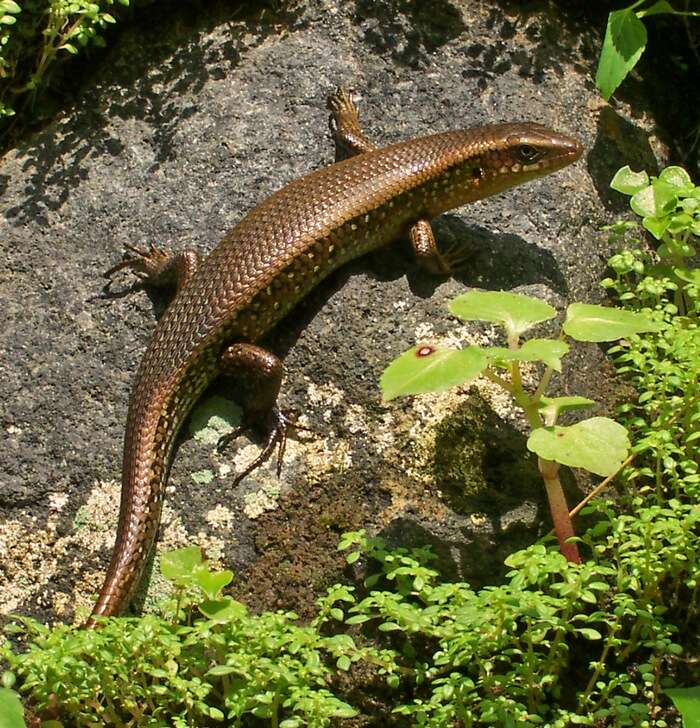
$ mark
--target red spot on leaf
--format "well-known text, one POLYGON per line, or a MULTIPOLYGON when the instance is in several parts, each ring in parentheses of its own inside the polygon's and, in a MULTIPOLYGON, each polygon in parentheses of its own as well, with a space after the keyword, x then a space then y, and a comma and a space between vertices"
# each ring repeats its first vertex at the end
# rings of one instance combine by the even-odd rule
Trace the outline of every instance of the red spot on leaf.
POLYGON ((429 345, 425 345, 417 348, 416 352, 416 356, 420 357, 424 357, 428 356, 432 354, 436 351, 435 347, 429 345))

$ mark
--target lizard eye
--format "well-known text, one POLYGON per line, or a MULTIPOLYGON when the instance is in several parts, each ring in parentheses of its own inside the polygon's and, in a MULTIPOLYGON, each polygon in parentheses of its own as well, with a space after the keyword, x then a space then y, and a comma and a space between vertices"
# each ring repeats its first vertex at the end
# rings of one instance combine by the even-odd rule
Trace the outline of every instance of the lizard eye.
POLYGON ((519 146, 517 149, 517 154, 521 162, 526 164, 530 164, 538 160, 542 156, 542 152, 537 148, 531 145, 525 144, 519 146))

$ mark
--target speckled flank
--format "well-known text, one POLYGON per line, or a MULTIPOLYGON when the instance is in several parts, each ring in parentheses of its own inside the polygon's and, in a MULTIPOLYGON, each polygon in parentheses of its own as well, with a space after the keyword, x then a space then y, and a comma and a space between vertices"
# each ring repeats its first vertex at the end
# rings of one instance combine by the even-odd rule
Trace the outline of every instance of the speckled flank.
POLYGON ((443 212, 561 168, 579 157, 581 150, 577 142, 535 124, 506 124, 434 135, 359 154, 294 181, 253 209, 195 270, 186 270, 187 279, 158 325, 142 361, 133 387, 126 429, 120 517, 114 554, 94 615, 111 615, 123 610, 133 592, 156 533, 173 444, 180 425, 203 390, 220 373, 222 349, 234 342, 256 342, 319 282, 344 263, 407 233, 416 222, 428 220, 443 212))

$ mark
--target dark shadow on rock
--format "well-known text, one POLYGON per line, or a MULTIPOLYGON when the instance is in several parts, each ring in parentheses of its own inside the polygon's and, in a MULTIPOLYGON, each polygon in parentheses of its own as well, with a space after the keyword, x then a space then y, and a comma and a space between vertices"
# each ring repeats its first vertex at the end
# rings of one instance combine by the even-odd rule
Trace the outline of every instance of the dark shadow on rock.
MULTIPOLYGON (((455 561, 453 550, 448 542, 440 537, 433 531, 426 528, 418 522, 408 517, 400 517, 393 520, 382 530, 377 535, 385 539, 389 549, 403 548, 412 549, 418 549, 428 546, 436 558, 426 564, 440 573, 441 580, 448 581, 457 581, 461 579, 459 564, 455 561)), ((366 575, 373 573, 373 569, 369 568, 366 575)))
MULTIPOLYGON (((468 255, 462 268, 452 276, 466 286, 494 290, 509 290, 519 286, 543 284, 563 296, 568 295, 568 285, 565 277, 552 253, 529 242, 515 234, 496 234, 480 226, 466 224, 461 218, 446 213, 432 224, 441 249, 447 249, 454 245, 463 247, 468 255)), ((413 294, 428 298, 444 279, 426 274, 414 266, 409 273, 409 281, 413 294)))
POLYGON ((576 3, 559 3, 555 10, 550 3, 543 0, 532 2, 521 2, 517 0, 504 0, 491 9, 487 25, 491 29, 490 37, 481 41, 472 41, 464 46, 465 67, 462 73, 465 78, 478 78, 477 84, 482 91, 487 88, 489 80, 514 68, 521 77, 536 83, 542 83, 549 72, 563 78, 568 66, 582 73, 589 74, 592 68, 581 63, 581 59, 595 59, 599 40, 594 29, 602 26, 590 24, 576 3), (530 44, 526 47, 518 47, 508 42, 519 32, 523 32, 530 44))
MULTIPOLYGON (((550 523, 547 500, 535 457, 526 447, 526 436, 500 417, 479 395, 474 394, 458 409, 440 423, 436 429, 433 474, 445 502, 455 514, 470 515, 470 525, 463 528, 464 542, 460 547, 462 554, 460 568, 463 578, 478 585, 492 583, 503 576, 503 560, 509 553, 530 544, 543 534, 541 525, 550 523)), ((583 497, 569 473, 563 469, 562 480, 569 503, 577 503, 583 497)))
POLYGON ((152 142, 155 160, 151 171, 156 171, 172 154, 173 141, 182 123, 198 110, 191 100, 209 79, 219 79, 240 65, 242 48, 251 49, 279 31, 277 26, 253 22, 250 18, 236 26, 232 22, 243 20, 239 9, 222 3, 208 9, 187 7, 164 16, 158 8, 143 13, 135 27, 126 31, 102 63, 96 64, 94 72, 84 75, 83 86, 91 92, 79 94, 70 115, 66 115, 18 147, 18 155, 24 171, 29 173, 24 200, 3 212, 7 218, 18 223, 32 221, 47 225, 46 210, 57 211, 87 176, 90 159, 101 156, 118 156, 125 150, 122 141, 111 134, 109 121, 114 117, 148 123, 155 131, 152 142), (212 28, 227 24, 231 30, 230 40, 216 43, 210 35, 212 28), (118 97, 119 87, 129 90, 129 96, 118 97))
POLYGON ((601 111, 598 118, 596 139, 594 145, 586 156, 588 171, 598 193, 599 200, 609 209, 617 213, 627 212, 629 208, 629 197, 616 192, 610 188, 610 182, 619 168, 627 164, 635 171, 645 170, 650 174, 658 174, 658 166, 655 155, 648 140, 648 133, 640 129, 615 112, 612 107, 606 106, 601 111))
POLYGON ((465 29, 461 13, 449 0, 434 0, 430 2, 415 2, 415 0, 357 0, 354 19, 364 34, 365 43, 376 54, 382 56, 390 55, 397 62, 410 67, 416 68, 428 62, 432 52, 460 35, 465 29))

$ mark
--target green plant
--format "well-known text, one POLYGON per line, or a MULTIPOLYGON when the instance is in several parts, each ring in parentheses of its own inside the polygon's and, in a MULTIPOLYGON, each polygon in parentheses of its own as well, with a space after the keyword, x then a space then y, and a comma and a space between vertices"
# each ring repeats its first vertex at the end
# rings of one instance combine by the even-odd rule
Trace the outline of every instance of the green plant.
POLYGON ((3 674, 3 687, 0 687, 0 728, 26 728, 24 717, 24 711, 20 701, 19 695, 11 689, 11 685, 14 684, 14 676, 10 673, 3 674))
POLYGON ((147 615, 141 618, 105 619, 99 630, 87 631, 62 625, 50 629, 29 618, 6 630, 27 640, 31 648, 23 654, 15 654, 6 642, 1 649, 12 670, 22 678, 21 692, 30 692, 37 712, 61 716, 58 725, 75 726, 111 725, 116 726, 191 726, 214 725, 226 720, 226 725, 241 726, 256 717, 277 728, 330 725, 333 719, 352 716, 357 711, 326 689, 335 671, 349 669, 353 663, 368 659, 390 670, 392 662, 381 650, 357 647, 349 634, 323 635, 318 628, 334 616, 342 616, 336 604, 352 597, 350 588, 337 586, 321 602, 321 609, 315 624, 300 627, 293 612, 273 612, 251 615, 243 604, 220 592, 233 576, 229 571, 212 571, 196 546, 165 554, 161 570, 175 584, 175 597, 163 606, 163 616, 147 615))
POLYGON ((556 425, 560 413, 591 406, 594 401, 574 396, 549 398, 545 394, 553 373, 561 371, 561 361, 569 349, 565 335, 579 341, 611 341, 643 331, 656 331, 660 325, 643 315, 623 310, 583 304, 569 305, 560 337, 552 339, 536 338, 521 343, 521 336, 536 325, 555 317, 556 310, 542 301, 517 294, 472 291, 453 299, 449 311, 465 321, 481 320, 499 324, 504 330, 508 348, 471 346, 461 349, 422 344, 406 352, 389 365, 380 379, 385 401, 403 395, 442 391, 467 382, 483 375, 509 393, 524 412, 531 430, 526 446, 538 456, 538 464, 546 489, 553 521, 561 551, 569 560, 580 563, 578 548, 570 539, 575 535, 559 477, 560 464, 582 468, 607 477, 617 471, 627 456, 629 444, 625 428, 607 417, 593 417, 569 426, 556 425), (541 362, 546 366, 542 377, 528 392, 524 386, 521 368, 523 362, 541 362))
POLYGON ((608 100, 620 84, 637 63, 645 49, 647 41, 647 31, 641 19, 661 14, 671 14, 679 16, 693 16, 700 17, 700 12, 684 11, 675 10, 667 0, 638 0, 630 6, 610 13, 608 17, 605 36, 596 75, 596 84, 602 96, 608 100))
MULTIPOLYGON (((49 86, 51 72, 58 61, 77 54, 90 45, 101 46, 105 44, 102 33, 107 26, 116 22, 116 18, 105 9, 114 4, 114 0, 24 0, 20 6, 13 0, 0 0, 0 117, 13 116, 18 108, 31 108, 40 93, 49 86)), ((120 5, 129 6, 129 0, 116 0, 120 5)))

